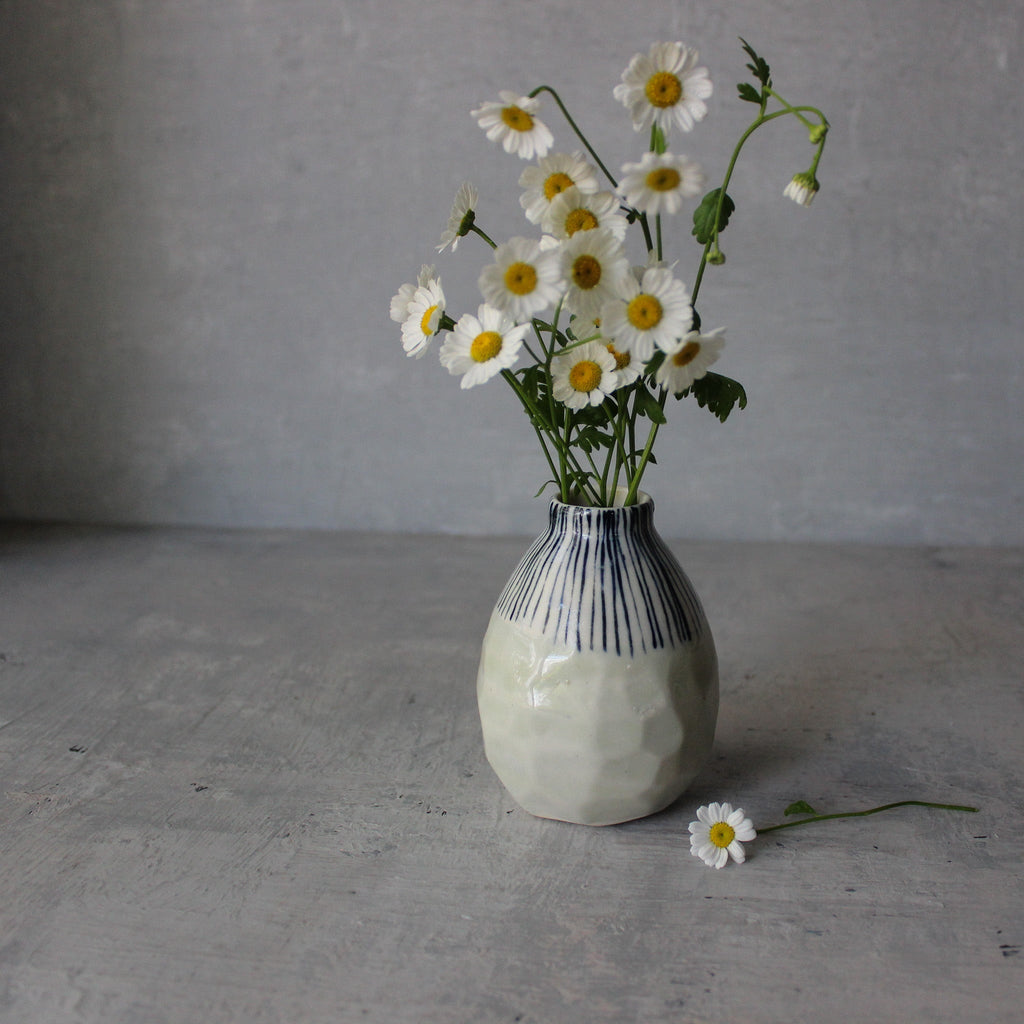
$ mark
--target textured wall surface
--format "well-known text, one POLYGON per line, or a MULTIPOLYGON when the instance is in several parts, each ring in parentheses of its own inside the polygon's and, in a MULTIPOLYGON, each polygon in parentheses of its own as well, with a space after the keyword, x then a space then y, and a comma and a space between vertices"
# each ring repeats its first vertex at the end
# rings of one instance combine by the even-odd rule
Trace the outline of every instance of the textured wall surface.
MULTIPOLYGON (((477 307, 476 277, 489 252, 469 239, 454 256, 433 254, 458 182, 470 177, 482 191, 480 221, 495 238, 524 233, 516 182, 523 164, 489 144, 467 112, 505 87, 524 92, 545 81, 559 90, 612 168, 637 157, 643 144, 610 92, 630 56, 659 38, 698 45, 717 87, 709 115, 684 145, 715 179, 752 110, 734 97, 745 63, 736 36, 745 36, 771 61, 780 92, 822 106, 832 123, 817 202, 809 212, 781 197, 782 186, 811 159, 804 134, 788 120, 756 136, 731 188, 738 212, 722 240, 729 262, 707 275, 700 307, 706 326, 726 325, 730 338, 718 369, 745 382, 751 406, 722 426, 693 404, 674 406, 647 487, 657 498, 659 528, 668 536, 1024 544, 1020 464, 1024 435, 1020 395, 1024 205, 1020 199, 1022 4, 1017 0, 903 0, 825 5, 813 0, 682 0, 624 5, 610 0, 446 0, 435 4, 358 0, 0 0, 0 515, 19 518, 536 533, 546 514, 532 496, 546 474, 533 437, 510 392, 498 381, 464 394, 434 359, 406 361, 387 304, 396 287, 436 258, 453 313, 477 307)), ((699 253, 684 215, 666 234, 684 280, 693 275, 699 253)), ((550 104, 544 113, 562 149, 574 141, 550 104)))

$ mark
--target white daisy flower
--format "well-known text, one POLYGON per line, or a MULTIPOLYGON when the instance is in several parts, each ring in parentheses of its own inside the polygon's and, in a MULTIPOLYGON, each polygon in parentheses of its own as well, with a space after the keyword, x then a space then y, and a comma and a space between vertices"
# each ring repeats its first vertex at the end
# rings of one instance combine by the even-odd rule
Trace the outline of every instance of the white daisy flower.
POLYGON ((551 362, 552 390, 554 398, 572 409, 579 409, 600 404, 620 383, 614 359, 605 345, 595 342, 590 342, 571 349, 555 357, 551 362))
POLYGON ((685 156, 676 156, 670 153, 659 154, 646 152, 639 163, 629 163, 623 166, 618 190, 628 204, 638 210, 654 215, 665 213, 670 215, 678 212, 685 198, 694 198, 702 193, 706 180, 705 175, 698 164, 685 156))
POLYGON ((484 303, 479 307, 477 315, 465 314, 458 320, 453 331, 445 341, 440 350, 440 361, 452 375, 462 375, 461 388, 467 389, 484 382, 515 363, 525 336, 531 326, 527 323, 518 325, 506 314, 484 303))
POLYGON ((798 173, 793 177, 784 190, 785 196, 806 207, 810 206, 820 187, 814 175, 809 173, 798 173))
POLYGON ((598 315, 604 303, 620 292, 631 269, 620 243, 607 228, 588 231, 579 231, 560 247, 561 271, 567 285, 565 307, 579 316, 592 318, 598 315))
POLYGON ((635 382, 642 375, 642 364, 627 350, 619 350, 614 343, 608 342, 606 346, 609 352, 615 360, 620 387, 627 386, 635 382))
POLYGON ((549 205, 556 196, 574 186, 583 194, 593 194, 599 190, 599 184, 594 169, 584 159, 579 151, 572 154, 555 154, 542 158, 537 165, 524 168, 518 183, 525 190, 520 197, 520 203, 528 220, 535 224, 540 224, 549 205))
POLYGON ((539 242, 525 238, 513 238, 494 249, 494 262, 485 266, 479 277, 478 286, 487 303, 509 314, 518 321, 528 320, 536 313, 555 304, 561 295, 564 284, 561 274, 559 252, 554 248, 544 250, 539 242))
POLYGON ((469 229, 472 224, 471 218, 466 222, 470 215, 475 213, 475 208, 479 197, 476 189, 470 182, 464 182, 457 191, 446 228, 442 234, 440 243, 436 248, 439 253, 450 247, 452 252, 456 251, 459 240, 469 229))
POLYGON ((432 280, 436 279, 440 285, 440 278, 436 277, 435 266, 423 264, 416 284, 405 283, 401 285, 397 294, 392 297, 390 305, 390 318, 399 323, 404 323, 408 316, 409 305, 413 298, 417 288, 426 286, 432 280))
POLYGON ((432 338, 437 331, 445 309, 445 298, 439 280, 435 279, 416 289, 408 306, 407 315, 402 327, 402 336, 403 348, 408 356, 419 358, 425 354, 432 338))
POLYGON ((506 153, 514 153, 527 160, 545 157, 553 142, 553 137, 546 125, 535 116, 540 104, 538 98, 522 97, 511 91, 499 91, 500 102, 487 102, 471 113, 481 127, 486 131, 488 139, 501 142, 506 153))
POLYGON ((653 356, 655 347, 667 352, 675 351, 679 339, 690 331, 693 313, 686 287, 674 277, 670 269, 654 265, 644 270, 640 280, 630 274, 620 295, 604 305, 601 315, 604 333, 621 350, 627 350, 643 364, 653 356))
POLYGON ((655 374, 655 381, 673 394, 679 394, 691 386, 693 382, 705 376, 709 366, 719 358, 724 342, 724 328, 718 328, 704 334, 694 331, 682 338, 677 349, 669 353, 655 374))
POLYGON ((746 857, 742 844, 757 837, 752 821, 744 815, 744 811, 738 807, 735 811, 729 803, 713 803, 697 809, 697 820, 689 823, 691 854, 703 860, 707 865, 720 869, 727 863, 730 857, 737 863, 743 863, 746 857))
POLYGON ((689 132, 707 113, 705 101, 712 94, 712 85, 706 67, 697 67, 698 53, 679 42, 653 44, 647 54, 636 54, 622 75, 622 82, 614 88, 613 94, 631 113, 635 131, 649 129, 654 123, 666 134, 674 126, 689 132))
POLYGON ((560 239, 570 238, 579 231, 607 228, 620 242, 625 236, 628 223, 620 209, 619 198, 609 190, 586 195, 574 186, 560 193, 551 201, 542 219, 543 229, 560 239))

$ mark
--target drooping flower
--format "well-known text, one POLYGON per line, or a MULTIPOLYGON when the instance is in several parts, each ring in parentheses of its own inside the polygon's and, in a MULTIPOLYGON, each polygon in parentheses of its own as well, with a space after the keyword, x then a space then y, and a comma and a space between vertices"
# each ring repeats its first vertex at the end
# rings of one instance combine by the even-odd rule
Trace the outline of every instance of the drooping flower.
POLYGON ((593 194, 599 190, 599 184, 594 170, 579 151, 572 154, 553 154, 541 159, 538 164, 524 169, 518 183, 525 190, 520 197, 520 203, 528 220, 535 224, 540 224, 549 205, 556 196, 574 186, 583 194, 593 194))
POLYGON ((621 350, 627 350, 644 364, 653 356, 655 347, 667 352, 673 351, 681 338, 691 329, 693 313, 686 287, 674 277, 670 268, 652 266, 644 270, 640 279, 633 274, 629 275, 620 295, 605 304, 601 313, 603 332, 621 350))
POLYGON ((712 93, 712 85, 706 67, 697 67, 698 53, 679 42, 654 43, 647 54, 635 54, 622 75, 622 82, 614 87, 613 94, 631 113, 635 130, 641 131, 655 124, 666 134, 673 126, 688 132, 706 115, 707 108, 704 102, 712 93))
POLYGON ((574 186, 558 195, 552 200, 542 218, 542 228, 561 240, 569 238, 579 232, 606 227, 620 242, 625 236, 628 223, 620 209, 618 197, 610 191, 602 191, 586 195, 574 186))
POLYGON ((436 248, 439 253, 450 247, 452 252, 456 251, 459 239, 467 233, 472 225, 475 214, 475 208, 479 197, 476 189, 470 182, 464 182, 457 191, 450 214, 446 229, 442 234, 440 242, 436 248))
POLYGON ((606 227, 590 231, 579 231, 561 245, 560 254, 562 274, 567 284, 565 307, 579 316, 590 318, 598 316, 604 303, 618 294, 631 270, 621 244, 606 227))
POLYGON ((724 342, 724 328, 717 328, 705 334, 693 331, 682 338, 677 349, 668 353, 655 375, 656 382, 673 394, 680 394, 707 373, 708 367, 719 358, 724 342))
POLYGON ((703 860, 706 865, 721 869, 731 857, 736 863, 743 863, 746 857, 742 844, 757 837, 752 821, 746 817, 742 809, 733 809, 730 803, 713 803, 697 809, 697 820, 689 823, 691 854, 703 860))
POLYGON ((554 398, 572 409, 579 409, 600 404, 620 383, 614 358, 605 345, 595 342, 589 342, 573 348, 555 357, 551 362, 552 390, 554 398))
POLYGON ((530 328, 529 323, 517 325, 507 314, 483 303, 476 314, 464 314, 456 323, 454 329, 440 349, 440 361, 452 375, 462 375, 461 388, 467 389, 484 382, 515 363, 525 336, 530 328))
POLYGON ((500 102, 487 102, 471 113, 486 133, 489 140, 501 142, 506 153, 514 153, 527 160, 544 157, 553 143, 553 137, 549 129, 536 115, 540 105, 538 98, 518 96, 515 92, 504 90, 499 92, 500 102))
POLYGON ((685 156, 676 156, 670 153, 659 154, 646 152, 639 163, 629 163, 623 166, 618 190, 628 204, 638 210, 654 215, 664 213, 672 215, 679 211, 685 198, 692 198, 701 194, 707 179, 698 164, 685 156))
POLYGON ((555 304, 560 296, 563 284, 557 248, 543 249, 539 241, 516 237, 495 248, 493 262, 485 266, 479 277, 478 286, 487 303, 507 313, 518 321, 528 320, 536 313, 555 304))
POLYGON ((438 330, 445 308, 445 297, 439 279, 432 279, 416 289, 408 305, 406 318, 402 327, 402 336, 403 348, 408 356, 419 358, 424 355, 434 335, 438 330))
POLYGON ((390 318, 399 323, 404 323, 408 317, 409 306, 417 289, 426 285, 435 278, 440 285, 440 278, 436 277, 435 266, 423 264, 421 268, 416 284, 406 283, 401 285, 398 292, 392 297, 390 305, 390 318))
POLYGON ((806 207, 810 206, 820 187, 819 183, 813 174, 807 172, 795 174, 784 190, 785 196, 806 207))

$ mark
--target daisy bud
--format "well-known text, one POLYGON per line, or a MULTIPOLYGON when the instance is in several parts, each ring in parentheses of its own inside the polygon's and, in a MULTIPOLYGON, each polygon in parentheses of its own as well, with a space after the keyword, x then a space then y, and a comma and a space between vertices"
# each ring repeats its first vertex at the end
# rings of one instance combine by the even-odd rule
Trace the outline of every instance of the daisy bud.
POLYGON ((806 207, 810 206, 820 187, 818 182, 812 173, 808 172, 795 174, 783 192, 785 196, 806 207))

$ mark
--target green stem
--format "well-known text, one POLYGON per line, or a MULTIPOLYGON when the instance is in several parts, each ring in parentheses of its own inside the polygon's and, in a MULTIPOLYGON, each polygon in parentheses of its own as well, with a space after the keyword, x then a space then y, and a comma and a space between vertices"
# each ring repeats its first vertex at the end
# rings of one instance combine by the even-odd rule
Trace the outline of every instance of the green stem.
POLYGON ((556 91, 547 85, 541 85, 528 94, 530 98, 534 98, 541 92, 548 92, 554 99, 572 129, 605 175, 612 184, 613 188, 617 188, 617 182, 605 166, 570 114, 556 91))
MULTIPOLYGON (((652 422, 647 441, 639 463, 635 471, 632 475, 627 493, 623 503, 626 507, 634 504, 641 480, 653 449, 659 426, 658 422, 652 422)), ((664 410, 668 392, 663 390, 658 400, 660 407, 664 410)))
POLYGON ((810 816, 794 821, 756 829, 758 835, 793 827, 813 822, 850 817, 862 817, 903 806, 917 806, 971 813, 977 813, 980 808, 969 806, 937 803, 914 800, 904 800, 861 811, 842 812, 810 816))
POLYGON ((474 224, 470 226, 470 230, 482 238, 489 244, 492 249, 496 249, 497 245, 484 231, 474 224))

